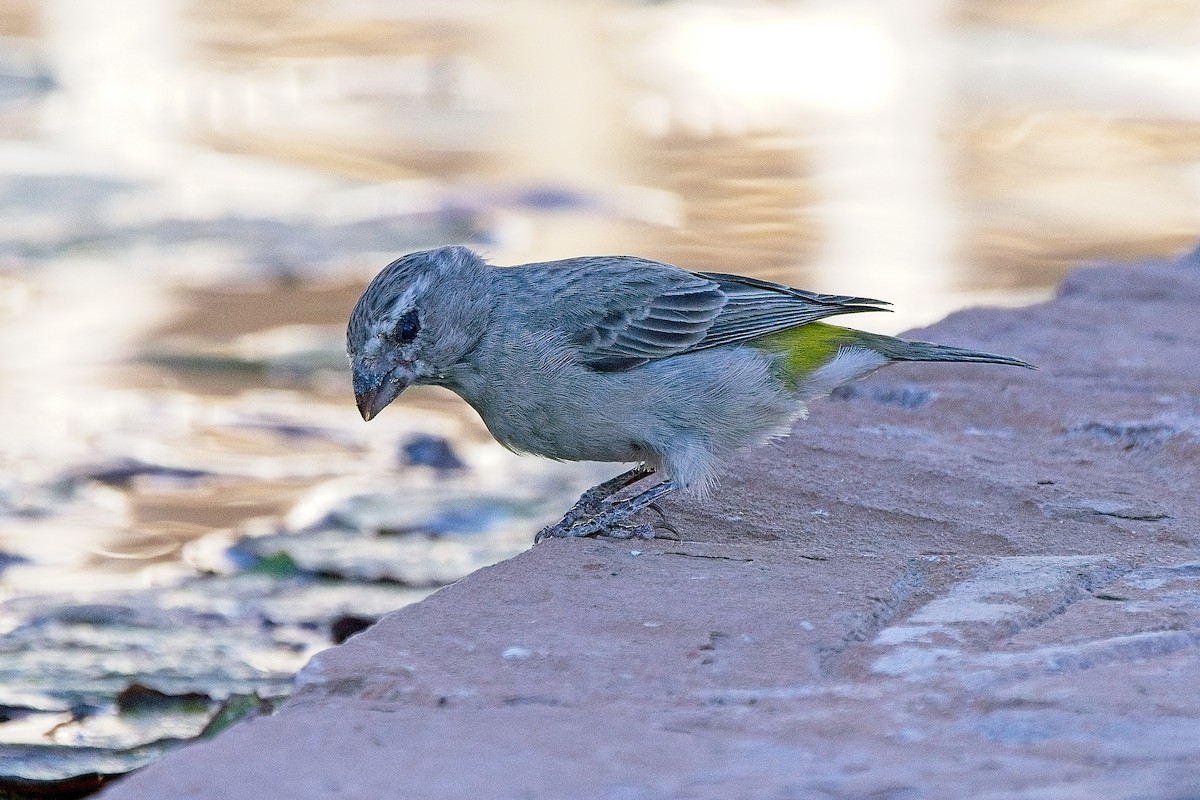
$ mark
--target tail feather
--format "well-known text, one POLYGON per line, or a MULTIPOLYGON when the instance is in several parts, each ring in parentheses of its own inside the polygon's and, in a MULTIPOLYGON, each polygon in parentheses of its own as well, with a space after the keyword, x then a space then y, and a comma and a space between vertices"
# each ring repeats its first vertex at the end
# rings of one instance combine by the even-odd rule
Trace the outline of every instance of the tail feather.
POLYGON ((1012 357, 926 342, 905 340, 878 334, 859 332, 858 343, 869 348, 894 361, 961 362, 987 363, 1037 369, 1034 365, 1012 357))

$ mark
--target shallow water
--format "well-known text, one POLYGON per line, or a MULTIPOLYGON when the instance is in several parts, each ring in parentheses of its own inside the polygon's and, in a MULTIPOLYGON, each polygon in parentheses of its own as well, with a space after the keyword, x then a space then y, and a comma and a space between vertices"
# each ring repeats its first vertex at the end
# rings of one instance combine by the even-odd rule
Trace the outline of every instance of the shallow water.
POLYGON ((0 774, 38 778, 127 770, 197 732, 230 694, 285 695, 291 674, 330 640, 338 618, 374 618, 484 565, 513 555, 583 487, 618 468, 547 463, 503 452, 460 401, 437 390, 415 390, 368 427, 355 414, 342 349, 344 319, 366 280, 398 253, 464 241, 502 264, 594 253, 630 253, 704 270, 743 272, 821 291, 878 296, 896 303, 896 313, 863 319, 862 327, 893 333, 978 302, 1017 304, 1045 297, 1068 267, 1080 261, 1167 256, 1192 242, 1200 215, 1199 2, 1103 3, 870 2, 806 3, 319 2, 12 0, 0 4, 0 634, 0 774), (206 698, 135 712, 116 700, 131 684, 206 698))

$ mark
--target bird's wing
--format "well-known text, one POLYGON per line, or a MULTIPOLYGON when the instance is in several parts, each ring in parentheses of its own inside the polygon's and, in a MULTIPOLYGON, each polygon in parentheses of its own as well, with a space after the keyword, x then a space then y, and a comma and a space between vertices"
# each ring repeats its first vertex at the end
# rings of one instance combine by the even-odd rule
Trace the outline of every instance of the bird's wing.
POLYGON ((886 302, 868 298, 814 293, 759 279, 720 273, 699 273, 704 277, 716 283, 728 300, 703 339, 693 350, 746 341, 836 315, 885 310, 886 302))
POLYGON ((818 294, 748 277, 715 273, 693 273, 653 262, 629 259, 623 272, 610 274, 602 304, 590 304, 581 317, 576 306, 575 322, 579 325, 575 339, 585 364, 598 371, 622 371, 665 357, 745 341, 835 315, 880 309, 882 300, 818 294))
POLYGON ((693 350, 702 342, 727 302, 726 295, 715 282, 682 270, 672 270, 654 275, 622 275, 608 282, 602 304, 584 309, 576 307, 576 321, 579 326, 574 339, 579 346, 584 363, 597 371, 621 371, 641 365, 653 360, 693 350))

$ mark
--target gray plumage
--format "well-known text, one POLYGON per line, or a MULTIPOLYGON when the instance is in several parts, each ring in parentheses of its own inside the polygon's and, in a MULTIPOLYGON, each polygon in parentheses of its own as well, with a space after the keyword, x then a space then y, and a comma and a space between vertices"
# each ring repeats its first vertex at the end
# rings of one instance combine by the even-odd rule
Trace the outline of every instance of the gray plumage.
POLYGON ((812 293, 742 276, 694 272, 634 257, 589 257, 504 268, 491 268, 467 248, 449 247, 406 255, 385 268, 370 284, 350 315, 347 340, 360 412, 369 420, 412 383, 444 385, 474 407, 496 439, 510 449, 562 460, 642 461, 682 486, 704 489, 712 484, 724 454, 783 434, 805 410, 805 401, 894 360, 972 360, 1028 366, 1016 359, 822 326, 822 336, 849 337, 830 346, 830 359, 799 376, 785 377, 789 355, 771 336, 842 314, 881 310, 881 300, 812 293))

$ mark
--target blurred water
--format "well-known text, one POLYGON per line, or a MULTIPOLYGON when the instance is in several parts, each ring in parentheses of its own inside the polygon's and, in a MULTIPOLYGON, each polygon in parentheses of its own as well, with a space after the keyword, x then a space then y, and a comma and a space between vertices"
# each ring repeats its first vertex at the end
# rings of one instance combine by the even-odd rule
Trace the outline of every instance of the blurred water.
POLYGON ((1163 256, 1191 244, 1200 218, 1200 0, 1129 2, 943 0, 743 3, 694 2, 162 0, 5 0, 0 3, 0 630, 1 634, 0 774, 39 776, 117 771, 155 757, 158 737, 194 735, 208 718, 194 708, 123 726, 117 692, 138 680, 165 692, 278 694, 342 615, 377 616, 477 567, 519 552, 576 491, 618 468, 524 460, 498 449, 463 403, 443 392, 416 390, 367 427, 354 410, 340 342, 347 312, 370 275, 403 251, 464 241, 501 265, 591 253, 631 253, 698 269, 747 273, 822 291, 885 297, 898 311, 861 320, 862 327, 894 332, 977 302, 1020 304, 1045 296, 1067 267, 1082 260, 1163 256), (415 462, 403 445, 429 433, 445 439, 464 467, 415 462))

